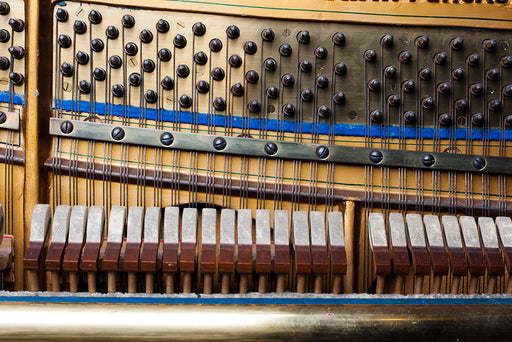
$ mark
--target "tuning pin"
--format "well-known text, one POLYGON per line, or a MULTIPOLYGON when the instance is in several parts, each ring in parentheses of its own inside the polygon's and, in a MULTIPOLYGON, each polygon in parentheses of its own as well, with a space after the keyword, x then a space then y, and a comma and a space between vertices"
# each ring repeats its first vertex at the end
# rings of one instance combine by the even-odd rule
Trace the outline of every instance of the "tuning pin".
POLYGON ((9 31, 5 30, 6 29, 1 29, 0 32, 0 42, 3 43, 8 42, 10 39, 10 35, 9 31))
POLYGON ((253 84, 258 82, 259 78, 259 77, 258 73, 254 70, 251 70, 246 73, 245 77, 248 83, 249 83, 253 84))
POLYGON ((270 28, 268 28, 263 30, 262 29, 261 35, 262 39, 267 42, 270 42, 274 40, 275 39, 275 35, 274 31, 270 28))
POLYGON ((130 28, 134 27, 135 23, 135 21, 134 17, 128 14, 127 14, 122 17, 121 22, 124 28, 130 28))
POLYGON ((499 78, 500 74, 498 69, 496 68, 492 68, 494 69, 489 69, 486 73, 487 78, 491 81, 497 81, 499 78))
POLYGON ((119 34, 119 30, 114 26, 108 26, 105 32, 106 35, 108 39, 110 39, 114 40, 118 38, 119 34))
POLYGON ((319 117, 325 119, 329 118, 331 112, 328 106, 324 105, 323 105, 319 107, 317 111, 319 117))
POLYGON ((289 57, 292 53, 292 49, 291 45, 285 43, 280 46, 279 51, 280 55, 284 57, 289 57))
POLYGON ((438 121, 440 125, 445 126, 449 126, 452 122, 452 116, 449 114, 445 113, 440 115, 438 121))
POLYGON ((238 97, 243 96, 244 92, 244 88, 242 84, 240 83, 235 83, 231 88, 231 92, 233 96, 238 97))
POLYGON ((472 54, 468 56, 467 61, 470 66, 476 66, 478 65, 480 60, 480 56, 477 54, 472 54))
POLYGON ((14 72, 10 72, 9 77, 9 78, 14 85, 16 86, 20 86, 23 84, 24 80, 24 76, 20 73, 14 72))
POLYGON ((0 4, 0 15, 5 15, 9 14, 10 10, 10 7, 8 3, 3 1, 1 1, 0 4))
POLYGON ((512 115, 508 115, 504 118, 505 124, 506 126, 511 127, 512 127, 512 115))
POLYGON ((377 123, 383 122, 382 121, 384 116, 382 112, 378 110, 373 110, 370 114, 370 118, 372 122, 377 123))
POLYGON ((173 90, 174 88, 174 82, 172 78, 168 76, 166 76, 162 79, 161 84, 162 88, 165 90, 173 90))
POLYGON ((212 70, 212 78, 217 81, 221 81, 224 79, 225 75, 224 69, 217 67, 212 70))
POLYGON ((393 95, 388 96, 387 101, 389 105, 393 107, 397 107, 400 103, 400 97, 397 95, 391 94, 393 95))
POLYGON ((301 99, 306 102, 309 102, 313 100, 313 93, 311 89, 307 88, 301 91, 301 99))
POLYGON ((222 41, 216 38, 215 38, 211 40, 209 44, 209 47, 212 52, 220 52, 223 46, 222 41))
POLYGON ((409 124, 411 124, 415 123, 417 119, 416 112, 412 111, 406 111, 404 114, 404 121, 409 124))
POLYGON ((229 62, 230 66, 234 68, 240 68, 243 62, 242 58, 238 55, 232 55, 231 57, 230 55, 229 62))
POLYGON ((372 79, 368 82, 368 86, 369 90, 374 91, 378 91, 380 88, 380 82, 376 79, 372 79))
POLYGON ((373 62, 376 61, 377 57, 377 54, 375 50, 366 50, 364 53, 364 57, 365 61, 369 62, 373 62))
POLYGON ((383 47, 387 48, 391 48, 393 45, 393 39, 394 39, 393 35, 392 35, 389 34, 382 37, 380 42, 383 47))
POLYGON ((329 85, 329 81, 327 77, 323 76, 318 76, 316 80, 316 84, 318 88, 325 88, 329 85))
POLYGON ((415 44, 416 46, 421 49, 425 49, 429 47, 429 37, 427 36, 421 36, 417 38, 416 37, 415 44))
POLYGON ((482 126, 484 122, 484 116, 480 113, 474 113, 473 115, 472 113, 471 120, 472 124, 476 126, 482 126))
POLYGON ((181 96, 179 100, 179 103, 182 108, 190 108, 192 105, 192 101, 191 97, 185 94, 181 95, 181 96))
POLYGON ((271 86, 267 88, 266 92, 267 96, 271 99, 275 99, 278 98, 279 94, 279 90, 278 88, 274 86, 271 86))
POLYGON ((336 75, 341 76, 345 76, 347 72, 347 67, 344 62, 340 62, 335 65, 335 71, 336 75))
POLYGON ((502 102, 499 100, 492 100, 488 102, 488 107, 490 111, 496 112, 500 110, 502 106, 502 102))
POLYGON ((505 56, 501 58, 500 63, 504 68, 508 68, 507 69, 512 67, 512 56, 505 56))
POLYGON ((124 86, 119 84, 116 84, 112 86, 112 95, 115 97, 123 97, 125 92, 124 90, 124 86))
POLYGON ((442 95, 447 95, 449 94, 451 90, 451 86, 449 83, 445 82, 444 83, 440 83, 437 88, 438 93, 442 95))
POLYGON ((153 40, 153 36, 152 32, 146 29, 144 29, 140 32, 139 37, 139 38, 142 43, 149 44, 153 40))
POLYGON ((78 86, 80 93, 85 95, 90 93, 91 88, 91 84, 87 81, 85 80, 83 80, 79 82, 79 86, 78 86))
POLYGON ((0 70, 5 70, 9 69, 10 65, 10 62, 8 58, 4 57, 0 57, 0 70))
POLYGON ((338 105, 342 105, 345 104, 346 99, 345 97, 345 93, 343 92, 337 92, 336 94, 335 92, 333 99, 334 103, 338 105))
POLYGON ((139 73, 135 73, 130 74, 129 79, 129 84, 134 87, 139 87, 141 84, 141 77, 139 73))
POLYGON ((255 113, 259 113, 261 108, 260 103, 256 100, 251 100, 247 105, 247 107, 248 111, 255 114, 255 113))
POLYGON ((458 99, 455 104, 456 110, 460 111, 461 112, 465 112, 467 110, 468 106, 468 102, 464 99, 458 99))
POLYGON ((177 70, 176 72, 179 77, 184 78, 188 77, 190 73, 190 70, 188 66, 183 64, 179 64, 181 65, 178 65, 177 70))
POLYGON ((93 72, 93 77, 98 81, 104 81, 106 77, 106 73, 104 69, 100 68, 95 68, 93 72))
POLYGON ((446 63, 447 59, 447 54, 443 52, 439 52, 441 53, 437 53, 434 57, 434 62, 439 65, 444 65, 446 63))
POLYGON ((474 84, 470 86, 470 91, 472 95, 477 96, 481 96, 483 93, 483 86, 480 84, 474 84))
POLYGON ((238 27, 234 25, 230 25, 226 30, 226 34, 228 38, 233 39, 238 39, 240 35, 240 31, 238 27))
POLYGON ((511 97, 512 95, 512 84, 511 84, 504 86, 502 93, 503 91, 503 95, 507 97, 511 97))
POLYGON ((9 53, 16 59, 21 59, 23 58, 25 54, 25 50, 20 46, 12 46, 8 48, 9 53))
POLYGON ((484 49, 488 52, 493 52, 497 47, 497 41, 493 39, 487 39, 483 41, 482 45, 484 49))
POLYGON ((80 20, 76 20, 74 23, 73 28, 75 33, 79 35, 83 34, 87 31, 87 27, 86 23, 80 20))
POLYGON ((272 58, 267 58, 264 62, 264 67, 266 71, 272 72, 276 70, 277 66, 277 62, 272 58))
POLYGON ((171 59, 172 55, 171 51, 170 50, 166 48, 163 48, 159 50, 158 55, 159 59, 163 62, 167 62, 171 59))
POLYGON ((333 43, 338 46, 342 46, 345 44, 345 40, 346 40, 344 35, 342 32, 338 32, 333 35, 332 40, 333 43))
POLYGON ((61 65, 60 69, 64 77, 70 77, 73 75, 74 69, 72 65, 66 62, 65 62, 61 65))
POLYGON ((423 99, 422 100, 422 108, 427 110, 431 110, 434 106, 434 101, 431 97, 427 97, 423 99))
POLYGON ((88 18, 91 24, 97 24, 101 23, 102 19, 102 17, 101 13, 95 10, 91 10, 88 16, 88 18))
POLYGON ((24 21, 20 19, 11 18, 8 23, 15 32, 22 32, 24 28, 24 21))
POLYGON ((408 81, 404 81, 402 85, 402 88, 405 92, 410 93, 414 92, 415 88, 415 82, 411 80, 406 80, 408 81))
POLYGON ((246 54, 251 55, 255 54, 257 51, 257 45, 256 43, 252 41, 249 41, 244 44, 244 50, 246 54))
POLYGON ((153 90, 149 89, 149 91, 148 89, 144 95, 145 101, 152 104, 157 102, 158 97, 156 92, 153 90))
POLYGON ((84 65, 88 64, 89 60, 89 55, 86 53, 82 51, 77 52, 77 53, 75 58, 78 64, 83 65, 84 65))
POLYGON ((407 51, 404 51, 400 53, 399 58, 400 63, 404 64, 408 64, 410 63, 412 59, 412 55, 411 52, 407 51))
POLYGON ((58 40, 59 46, 62 48, 68 48, 71 46, 72 42, 71 38, 68 35, 62 34, 60 36, 59 34, 58 40))
POLYGON ((456 80, 463 80, 465 76, 465 70, 462 68, 457 68, 452 71, 452 77, 456 80))
POLYGON ((155 69, 156 66, 154 61, 150 59, 147 59, 143 61, 142 66, 143 71, 147 73, 152 73, 155 69))
MULTIPOLYGON (((58 8, 55 15, 57 19, 57 21, 61 22, 65 22, 67 21, 69 17, 68 13, 65 9, 61 8, 58 8)), ((8 3, 7 6, 9 6, 8 3)))
POLYGON ((194 56, 194 61, 199 65, 204 65, 206 64, 208 60, 208 56, 202 51, 198 51, 194 56))
POLYGON ((320 46, 316 48, 314 52, 315 56, 319 59, 325 59, 327 57, 328 53, 328 52, 326 48, 322 46, 320 46))
POLYGON ((287 117, 292 117, 295 115, 296 111, 296 110, 294 105, 290 103, 283 105, 282 110, 283 114, 287 117))
POLYGON ((300 62, 300 70, 305 73, 307 73, 311 72, 312 68, 312 63, 308 60, 304 60, 300 62))
POLYGON ((297 39, 300 44, 308 44, 310 40, 310 36, 309 31, 305 30, 301 30, 297 35, 297 39))
POLYGON ((177 34, 174 39, 174 46, 177 48, 181 49, 185 47, 187 43, 187 42, 186 38, 180 34, 177 34))
POLYGON ((91 44, 91 50, 95 52, 99 52, 103 51, 104 47, 104 44, 102 40, 98 38, 92 40, 90 46, 91 44))
POLYGON ((197 36, 203 36, 206 32, 206 26, 201 22, 197 22, 193 25, 192 30, 193 34, 197 36))
POLYGON ((455 50, 461 50, 463 47, 464 43, 464 39, 460 37, 459 37, 452 39, 450 42, 450 47, 455 50))
POLYGON ((397 71, 397 69, 393 66, 387 66, 384 71, 385 78, 386 77, 392 79, 396 77, 397 71))
POLYGON ((203 80, 200 80, 196 85, 196 90, 201 94, 205 94, 209 92, 210 88, 210 87, 209 83, 203 80))
POLYGON ((121 57, 117 55, 116 55, 109 57, 109 64, 111 68, 115 69, 119 69, 122 65, 123 62, 121 57))
POLYGON ((138 52, 138 47, 135 43, 131 42, 130 42, 126 44, 124 50, 128 56, 133 56, 137 54, 138 52))
POLYGON ((226 103, 224 99, 220 97, 217 97, 214 101, 213 103, 214 107, 217 111, 224 111, 226 108, 226 103))
POLYGON ((281 79, 281 83, 286 87, 292 87, 294 84, 294 76, 290 74, 284 74, 281 79))

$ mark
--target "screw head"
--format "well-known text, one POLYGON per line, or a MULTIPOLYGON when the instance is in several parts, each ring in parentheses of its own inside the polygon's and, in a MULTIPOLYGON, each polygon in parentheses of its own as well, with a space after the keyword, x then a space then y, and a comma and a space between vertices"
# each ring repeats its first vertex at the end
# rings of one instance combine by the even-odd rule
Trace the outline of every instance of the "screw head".
POLYGON ((505 125, 508 127, 512 127, 512 114, 507 115, 504 119, 505 123, 505 125))
POLYGON ((370 79, 372 80, 368 81, 368 87, 370 91, 378 91, 380 88, 380 82, 376 79, 370 79))
POLYGON ((173 143, 174 139, 173 135, 172 134, 168 132, 165 132, 161 134, 160 139, 161 143, 165 146, 169 146, 173 143))
POLYGON ((482 157, 475 157, 472 163, 474 168, 479 170, 483 169, 486 165, 486 162, 484 158, 482 157))
POLYGON ((320 146, 316 149, 315 153, 318 158, 324 159, 328 157, 329 153, 329 149, 325 146, 320 146))
POLYGON ((379 151, 378 151, 375 150, 370 153, 369 158, 371 162, 376 164, 381 162, 383 159, 383 154, 379 151))
POLYGON ((497 81, 499 78, 500 74, 498 69, 496 68, 492 68, 494 69, 489 69, 486 74, 488 79, 492 81, 497 81))
POLYGON ((274 143, 272 142, 270 142, 266 144, 264 148, 265 152, 269 155, 274 155, 276 154, 278 150, 278 146, 274 143))
POLYGON ((435 163, 435 159, 433 155, 429 154, 427 154, 422 157, 422 162, 426 167, 430 167, 435 163))
POLYGON ((0 70, 5 70, 9 69, 10 65, 10 62, 8 58, 4 57, 0 57, 0 70))
POLYGON ((216 137, 213 142, 213 146, 215 149, 220 151, 221 150, 225 149, 226 145, 227 147, 227 143, 225 139, 226 138, 220 137, 216 137))
POLYGON ((500 63, 504 68, 508 68, 507 69, 512 67, 512 56, 505 56, 501 58, 500 63))
POLYGON ((12 46, 8 48, 9 53, 16 59, 21 59, 24 57, 25 53, 25 51, 23 47, 19 46, 12 46))
POLYGON ((113 96, 118 97, 123 97, 124 95, 124 86, 119 84, 116 84, 112 86, 112 92, 113 96))
POLYGON ((512 95, 512 84, 511 84, 504 86, 502 93, 503 91, 503 95, 507 97, 511 97, 512 95))
POLYGON ((1 43, 5 43, 9 41, 10 39, 10 32, 5 29, 1 29, 0 32, 0 41, 1 43))
POLYGON ((286 87, 292 87, 294 84, 295 80, 293 75, 289 74, 284 74, 281 79, 281 83, 286 87))
POLYGON ((91 49, 95 52, 99 52, 103 51, 104 47, 104 42, 100 39, 93 39, 91 42, 91 49))
POLYGON ((125 130, 120 127, 115 127, 111 132, 111 136, 114 140, 118 141, 123 139, 125 136, 125 130))
MULTIPOLYGON (((66 134, 70 134, 73 130, 73 126, 72 122, 68 121, 63 121, 60 127, 62 133, 66 134)), ((6 114, 2 112, 4 115, 6 114)))
POLYGON ((17 86, 21 86, 23 84, 24 80, 24 76, 20 73, 14 72, 10 72, 9 74, 9 78, 13 83, 13 84, 17 86))
POLYGON ((491 52, 495 50, 497 46, 497 41, 494 39, 487 39, 483 41, 482 45, 484 49, 488 52, 491 52))
POLYGON ((74 69, 72 65, 66 62, 65 62, 61 65, 60 69, 63 75, 63 76, 68 77, 72 76, 73 74, 74 69))
POLYGON ((6 122, 7 118, 7 116, 5 112, 1 111, 0 114, 0 124, 2 124, 6 122))

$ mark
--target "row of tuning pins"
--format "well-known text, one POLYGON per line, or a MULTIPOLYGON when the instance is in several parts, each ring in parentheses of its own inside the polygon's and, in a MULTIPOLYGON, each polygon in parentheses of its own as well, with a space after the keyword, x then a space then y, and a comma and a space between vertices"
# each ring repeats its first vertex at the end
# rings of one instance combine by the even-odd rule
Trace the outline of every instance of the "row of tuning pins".
MULTIPOLYGON (((280 77, 281 86, 270 86, 265 89, 265 96, 269 99, 278 99, 280 95, 280 88, 292 88, 296 82, 294 74, 286 73, 280 77)), ((241 97, 248 94, 243 83, 237 82, 230 87, 230 94, 235 97, 241 97)), ((275 72, 278 68, 278 62, 273 58, 269 57, 262 62, 265 72, 275 72)), ((211 79, 215 81, 224 81, 227 72, 221 67, 216 67, 211 70, 211 79)), ((250 70, 245 73, 244 83, 250 84, 256 84, 260 79, 259 73, 255 70, 250 70)), ((243 58, 235 53, 228 58, 229 67, 237 69, 243 66, 243 58)), ((105 47, 105 43, 100 37, 90 41, 90 48, 92 52, 102 52, 105 47)), ((170 76, 166 76, 161 79, 160 85, 164 91, 172 91, 176 83, 170 76)), ((153 33, 147 29, 143 29, 139 34, 140 44, 150 44, 153 40, 153 33)), ((187 46, 187 40, 185 36, 178 34, 173 38, 173 47, 181 50, 187 46)), ((169 62, 173 56, 169 48, 161 48, 156 55, 161 62, 169 62)), ((176 75, 180 78, 188 78, 191 72, 189 65, 181 64, 176 67, 176 75)), ((118 55, 108 57, 109 68, 118 69, 123 66, 123 58, 118 55)), ((121 84, 114 84, 110 90, 114 97, 121 98, 125 96, 126 92, 125 86, 121 84)), ((258 51, 258 45, 253 41, 246 41, 243 46, 244 54, 253 55, 258 51)), ((124 47, 124 53, 128 56, 135 56, 139 51, 138 45, 133 42, 127 42, 124 47)), ((200 51, 193 56, 194 64, 199 65, 204 65, 208 63, 208 56, 206 52, 200 51)), ((58 38, 59 47, 66 49, 72 47, 72 40, 69 35, 61 34, 58 38)), ((223 49, 223 42, 219 39, 214 37, 209 43, 210 52, 217 53, 223 49)), ((196 83, 195 88, 199 94, 207 94, 210 90, 210 85, 206 80, 201 80, 196 83)), ((137 87, 141 86, 142 76, 136 72, 128 75, 128 82, 130 86, 137 87)), ((82 51, 77 51, 75 58, 78 65, 87 65, 89 61, 89 53, 82 51)), ((294 103, 287 103, 282 106, 282 113, 287 117, 292 117, 297 113, 294 103)), ((300 96, 301 100, 305 102, 313 101, 315 92, 309 88, 301 89, 300 96)), ((148 104, 155 104, 158 99, 157 91, 149 89, 144 93, 144 98, 148 104)), ((226 99, 219 97, 213 100, 213 108, 221 113, 227 108, 226 99)), ((87 24, 80 20, 76 20, 73 25, 74 32, 79 35, 85 34, 87 30, 87 24)), ((227 39, 238 39, 240 35, 240 29, 234 25, 230 25, 226 30, 227 39)), ((262 42, 272 42, 275 38, 275 33, 270 27, 261 31, 262 42)), ((179 97, 179 104, 181 108, 186 109, 191 108, 193 101, 189 95, 184 94, 179 97)), ((202 22, 197 22, 192 26, 192 31, 195 36, 203 36, 206 32, 206 27, 202 22)), ((92 75, 95 81, 104 81, 108 75, 104 68, 95 68, 92 75)), ((329 79, 325 76, 318 76, 315 81, 315 89, 326 89, 329 85, 329 79)), ((154 72, 156 65, 155 60, 147 59, 142 62, 142 70, 146 73, 154 72)), ((66 62, 61 65, 60 71, 65 78, 73 76, 74 66, 66 62)), ((301 73, 310 73, 313 69, 313 63, 306 59, 299 62, 299 69, 301 73)), ((128 14, 122 17, 121 22, 123 27, 129 29, 135 27, 135 18, 128 14)), ((91 94, 91 83, 85 79, 78 83, 78 88, 81 94, 91 94)), ((114 26, 108 26, 105 33, 107 39, 116 40, 119 36, 119 29, 114 26)), ((166 20, 160 19, 156 24, 157 32, 163 34, 169 32, 170 26, 166 20)), ((255 114, 259 113, 262 105, 256 100, 252 100, 247 103, 248 112, 255 114)), ((297 41, 301 44, 308 44, 310 40, 309 30, 302 30, 297 35, 297 41)), ((318 116, 325 119, 329 117, 332 109, 327 105, 320 105, 317 110, 318 116)), ((346 63, 340 62, 334 65, 334 71, 337 76, 345 76, 347 72, 346 63)), ((332 36, 332 43, 336 46, 342 46, 346 43, 344 34, 339 32, 332 36)), ((279 48, 279 54, 283 57, 290 57, 292 53, 292 45, 284 43, 279 48)), ((337 92, 332 95, 332 102, 336 105, 341 105, 345 103, 345 92, 337 92)), ((315 58, 326 59, 328 54, 327 48, 318 45, 314 50, 315 58)), ((103 20, 100 12, 93 10, 89 14, 89 23, 98 24, 103 20)), ((56 17, 59 22, 65 22, 70 18, 66 10, 59 8, 56 13, 56 17)))
MULTIPOLYGON (((482 97, 487 89, 480 83, 469 84, 469 95, 476 97, 482 97)), ((466 69, 459 67, 451 70, 450 77, 452 81, 464 81, 466 77, 466 69)), ((436 92, 443 97, 451 94, 452 88, 451 82, 441 82, 436 87, 436 92)), ((498 43, 495 39, 487 39, 482 41, 482 49, 488 54, 496 51, 498 43)), ((415 92, 417 86, 415 80, 406 80, 401 83, 401 90, 405 93, 410 94, 415 92)), ((419 69, 417 77, 422 81, 431 81, 434 73, 429 67, 419 69)), ((487 81, 500 81, 500 70, 496 68, 491 68, 485 71, 485 77, 487 81)), ((398 56, 398 64, 411 64, 414 55, 409 51, 401 51, 398 56)), ((448 61, 448 55, 444 52, 436 52, 433 57, 433 62, 439 66, 446 65, 448 61)), ((416 124, 418 117, 416 111, 409 110, 404 112, 403 119, 406 124, 416 124)), ((477 67, 481 61, 481 55, 474 53, 466 56, 466 64, 471 67, 477 67)), ((416 48, 426 50, 430 45, 430 38, 426 36, 419 36, 415 41, 416 48)), ((502 100, 494 99, 487 103, 488 111, 493 112, 499 112, 503 105, 502 100)), ((374 49, 364 51, 363 58, 366 63, 374 63, 377 59, 378 54, 374 49)), ((383 71, 384 78, 395 79, 398 72, 396 67, 388 64, 383 71)), ((455 121, 451 114, 439 114, 438 121, 441 126, 449 126, 455 121)), ((377 79, 373 78, 368 81, 366 86, 370 92, 377 92, 381 90, 381 82, 377 79)), ((455 50, 462 50, 464 45, 464 38, 457 37, 450 40, 450 49, 455 50)), ((399 95, 393 94, 386 97, 386 103, 391 107, 398 107, 402 100, 399 95)), ((385 117, 381 110, 373 110, 370 114, 371 121, 376 124, 381 123, 385 117)), ((464 114, 468 109, 468 101, 464 99, 455 100, 454 108, 464 114)), ((471 117, 471 123, 478 127, 484 125, 484 114, 475 112, 471 117)), ((432 110, 436 104, 432 97, 426 97, 421 100, 421 107, 426 110, 432 110)), ((394 39, 392 35, 386 35, 381 38, 380 44, 384 48, 392 48, 394 39)), ((500 67, 507 69, 512 68, 512 56, 503 56, 500 60, 500 67)), ((502 94, 506 97, 512 97, 512 83, 502 87, 502 94)), ((504 119, 506 127, 512 127, 512 114, 507 114, 504 119)))
MULTIPOLYGON (((12 45, 7 49, 11 57, 0 56, 0 70, 12 70, 9 74, 9 78, 13 85, 20 86, 24 83, 25 76, 23 74, 13 71, 11 66, 14 62, 14 60, 20 60, 24 58, 25 54, 25 50, 23 46, 16 46, 12 45)), ((8 43, 12 41, 12 37, 15 32, 19 33, 23 32, 25 28, 25 24, 23 20, 18 18, 10 18, 8 22, 12 32, 4 28, 0 29, 0 43, 8 43)), ((5 16, 9 15, 11 11, 10 5, 6 2, 1 1, 0 4, 0 15, 5 16)))

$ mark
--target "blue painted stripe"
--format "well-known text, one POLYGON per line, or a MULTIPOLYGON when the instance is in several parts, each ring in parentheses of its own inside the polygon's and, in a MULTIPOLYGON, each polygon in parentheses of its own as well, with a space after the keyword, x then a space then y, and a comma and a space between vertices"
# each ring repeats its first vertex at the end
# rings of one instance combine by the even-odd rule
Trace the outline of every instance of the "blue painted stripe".
MULTIPOLYGON (((209 114, 199 113, 193 116, 191 112, 185 111, 180 113, 170 110, 158 110, 151 108, 144 109, 136 106, 108 105, 104 103, 95 103, 93 108, 96 114, 101 115, 108 113, 117 117, 127 116, 131 118, 145 118, 149 120, 156 120, 157 116, 165 122, 179 122, 189 124, 193 120, 200 125, 207 125, 213 121, 217 127, 225 127, 228 123, 224 114, 209 114)), ((245 127, 256 130, 262 128, 268 131, 276 131, 280 129, 286 132, 295 132, 299 123, 292 120, 286 120, 282 121, 275 119, 243 118, 239 116, 233 116, 232 127, 241 129, 245 127)), ((402 128, 398 126, 390 126, 387 133, 382 131, 381 127, 377 125, 372 125, 371 136, 377 138, 384 136, 391 138, 398 138, 402 135, 406 138, 416 138, 417 130, 413 127, 402 128)), ((352 124, 336 123, 334 131, 337 136, 365 136, 365 124, 352 124)), ((86 101, 73 101, 69 100, 58 102, 54 99, 54 109, 61 109, 65 111, 76 111, 86 113, 90 112, 90 103, 86 101)), ((302 132, 308 134, 315 131, 321 134, 329 134, 329 123, 313 124, 309 122, 301 122, 302 132)), ((426 127, 421 130, 425 139, 432 139, 436 133, 433 128, 426 127)), ((467 138, 467 129, 458 127, 455 132, 456 139, 463 140, 467 138)), ((501 132, 497 129, 491 129, 488 133, 490 140, 498 140, 501 132)), ((450 133, 448 128, 440 128, 437 134, 442 139, 448 139, 450 133)), ((473 129, 471 135, 474 140, 482 140, 483 130, 473 129)), ((505 134, 505 140, 512 140, 512 129, 506 129, 505 134)))
POLYGON ((512 305, 512 297, 508 296, 484 297, 476 297, 464 298, 460 296, 454 297, 409 297, 405 296, 383 297, 366 297, 361 298, 336 296, 317 298, 307 296, 294 298, 284 297, 251 297, 213 297, 147 296, 142 297, 134 296, 65 296, 0 296, 0 302, 8 303, 17 302, 52 303, 89 303, 106 304, 110 303, 127 304, 199 304, 222 305, 487 305, 491 304, 496 305, 512 305))
MULTIPOLYGON (((16 105, 24 105, 25 102, 24 97, 24 96, 16 94, 14 94, 13 97, 13 103, 16 105)), ((0 92, 0 102, 4 103, 8 103, 9 101, 9 92, 3 91, 5 92, 0 92)))

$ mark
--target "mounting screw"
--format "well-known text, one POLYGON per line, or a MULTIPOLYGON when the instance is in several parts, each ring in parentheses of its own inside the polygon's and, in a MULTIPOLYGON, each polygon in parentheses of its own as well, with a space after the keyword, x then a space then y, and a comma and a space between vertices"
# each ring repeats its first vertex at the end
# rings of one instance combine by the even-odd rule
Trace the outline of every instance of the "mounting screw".
POLYGON ((274 143, 272 142, 270 142, 266 144, 264 148, 265 152, 269 155, 274 155, 276 154, 278 150, 278 146, 274 143))
POLYGON ((328 157, 329 153, 329 149, 327 147, 323 146, 319 146, 316 150, 315 152, 318 158, 324 159, 328 157))
POLYGON ((160 140, 163 145, 168 146, 172 144, 174 140, 174 138, 172 134, 168 132, 165 132, 160 136, 160 140))
MULTIPOLYGON (((68 121, 64 121, 61 125, 60 128, 62 133, 66 134, 70 134, 73 130, 73 126, 72 122, 68 121)), ((2 112, 2 114, 3 114, 5 115, 6 114, 2 112)))
POLYGON ((486 165, 486 162, 484 158, 482 157, 475 157, 473 160, 473 167, 474 167, 479 170, 483 169, 486 165))
POLYGON ((430 154, 427 154, 422 157, 422 161, 425 166, 430 167, 434 164, 435 160, 434 156, 430 154))
POLYGON ((112 130, 111 134, 112 138, 117 141, 122 140, 125 136, 125 132, 122 128, 118 127, 116 127, 112 130))
POLYGON ((372 151, 370 154, 369 158, 371 162, 376 163, 376 164, 381 162, 383 158, 383 154, 379 151, 372 151))
POLYGON ((5 112, 1 111, 0 114, 0 124, 1 124, 5 123, 7 119, 7 114, 6 116, 5 112))
POLYGON ((225 148, 227 144, 226 140, 222 137, 216 137, 213 142, 213 146, 215 149, 220 151, 221 150, 225 149, 225 148))

